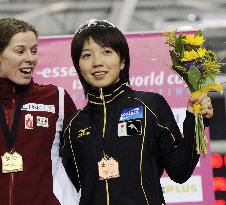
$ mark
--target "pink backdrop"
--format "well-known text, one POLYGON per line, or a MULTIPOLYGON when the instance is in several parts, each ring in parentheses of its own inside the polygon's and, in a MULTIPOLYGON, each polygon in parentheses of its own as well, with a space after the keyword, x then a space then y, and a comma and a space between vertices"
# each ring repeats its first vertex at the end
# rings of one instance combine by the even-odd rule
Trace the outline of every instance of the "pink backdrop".
MULTIPOLYGON (((170 70, 170 58, 168 48, 165 44, 163 37, 160 33, 147 33, 143 34, 127 34, 126 37, 128 41, 130 49, 131 61, 130 78, 132 87, 137 90, 152 91, 162 94, 167 100, 174 112, 177 121, 182 132, 182 124, 184 117, 188 93, 187 88, 176 74, 170 70)), ((86 102, 84 98, 83 91, 76 72, 73 66, 70 56, 70 44, 72 37, 70 36, 61 37, 41 38, 39 40, 39 62, 34 77, 35 82, 46 84, 49 83, 64 87, 71 95, 76 105, 80 108, 84 106, 86 102)), ((190 204, 195 205, 210 205, 214 204, 214 195, 212 181, 212 171, 210 163, 210 155, 208 155, 204 158, 201 158, 199 163, 191 179, 183 185, 176 184, 169 180, 167 176, 164 176, 161 183, 163 188, 167 204, 174 205, 180 204, 186 205, 190 204)))

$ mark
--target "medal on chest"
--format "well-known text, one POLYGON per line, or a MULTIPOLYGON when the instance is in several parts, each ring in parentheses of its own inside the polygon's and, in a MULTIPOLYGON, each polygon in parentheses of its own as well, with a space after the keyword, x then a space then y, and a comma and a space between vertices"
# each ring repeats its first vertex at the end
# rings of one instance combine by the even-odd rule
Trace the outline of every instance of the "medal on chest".
MULTIPOLYGON (((100 148, 103 150, 103 154, 101 159, 98 163, 98 168, 99 180, 106 180, 120 177, 119 168, 119 164, 117 160, 116 160, 112 157, 108 156, 105 152, 104 146, 106 125, 105 123, 103 129, 103 135, 102 133, 103 138, 101 138, 101 142, 100 143, 102 147, 100 148)), ((90 111, 90 115, 91 123, 93 125, 95 125, 96 122, 93 117, 91 112, 90 111)), ((93 130, 94 135, 98 135, 97 130, 92 126, 92 132, 93 130)), ((104 122, 106 122, 106 112, 104 112, 104 122)), ((105 107, 104 105, 104 109, 106 109, 105 107)))
POLYGON ((23 171, 23 160, 21 155, 16 152, 8 153, 10 152, 6 152, 5 152, 2 157, 1 155, 2 163, 2 173, 11 173, 16 172, 23 171))
POLYGON ((19 153, 15 152, 14 148, 14 144, 16 139, 17 129, 19 126, 21 109, 23 98, 22 98, 16 107, 11 128, 11 130, 9 129, 5 115, 4 111, 1 105, 0 106, 0 125, 2 129, 4 138, 5 138, 6 144, 9 150, 11 150, 10 152, 6 152, 1 156, 2 164, 2 173, 9 173, 23 171, 23 161, 22 157, 19 153))
POLYGON ((104 180, 114 178, 120 177, 119 170, 119 165, 117 161, 111 157, 111 158, 108 159, 102 158, 101 161, 98 162, 99 180, 104 180))

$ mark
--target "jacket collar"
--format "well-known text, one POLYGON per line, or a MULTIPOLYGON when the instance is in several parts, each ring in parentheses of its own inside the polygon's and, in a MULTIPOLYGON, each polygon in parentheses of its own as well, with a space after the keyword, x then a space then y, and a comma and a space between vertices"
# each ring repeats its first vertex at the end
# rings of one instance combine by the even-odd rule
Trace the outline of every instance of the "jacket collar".
POLYGON ((91 104, 102 105, 103 103, 104 102, 107 104, 112 102, 121 96, 126 90, 130 89, 130 87, 128 87, 127 83, 121 82, 120 81, 116 83, 115 84, 105 88, 95 89, 94 89, 89 92, 88 93, 88 102, 91 104), (104 98, 104 101, 103 100, 104 98))
POLYGON ((0 99, 7 100, 14 98, 15 94, 23 92, 32 86, 33 82, 33 80, 27 85, 18 85, 14 83, 8 79, 2 78, 0 78, 0 99))

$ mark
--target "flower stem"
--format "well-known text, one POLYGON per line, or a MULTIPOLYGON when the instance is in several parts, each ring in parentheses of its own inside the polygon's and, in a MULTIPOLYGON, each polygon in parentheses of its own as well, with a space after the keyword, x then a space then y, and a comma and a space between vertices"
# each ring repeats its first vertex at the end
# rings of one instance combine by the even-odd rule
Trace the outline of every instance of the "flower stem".
POLYGON ((201 114, 196 114, 195 117, 195 133, 196 149, 198 154, 203 154, 205 156, 207 154, 208 146, 207 139, 205 133, 203 121, 203 118, 201 114))

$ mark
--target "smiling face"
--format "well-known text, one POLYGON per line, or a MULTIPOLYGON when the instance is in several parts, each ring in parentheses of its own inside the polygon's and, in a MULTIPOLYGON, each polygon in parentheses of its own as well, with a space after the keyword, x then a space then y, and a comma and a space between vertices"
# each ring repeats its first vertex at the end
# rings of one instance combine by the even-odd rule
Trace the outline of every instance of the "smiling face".
POLYGON ((33 31, 28 31, 26 32, 20 32, 14 35, 11 39, 8 45, 0 54, 0 77, 2 78, 6 78, 17 84, 21 85, 25 85, 30 83, 32 76, 33 73, 38 60, 37 53, 37 38, 33 31))
POLYGON ((80 71, 82 76, 89 85, 96 88, 103 88, 113 84, 119 81, 119 75, 120 71, 124 68, 124 62, 121 61, 120 57, 116 52, 116 51, 109 47, 104 47, 98 44, 91 38, 89 38, 89 39, 85 41, 83 47, 81 55, 79 61, 79 65, 80 71))

